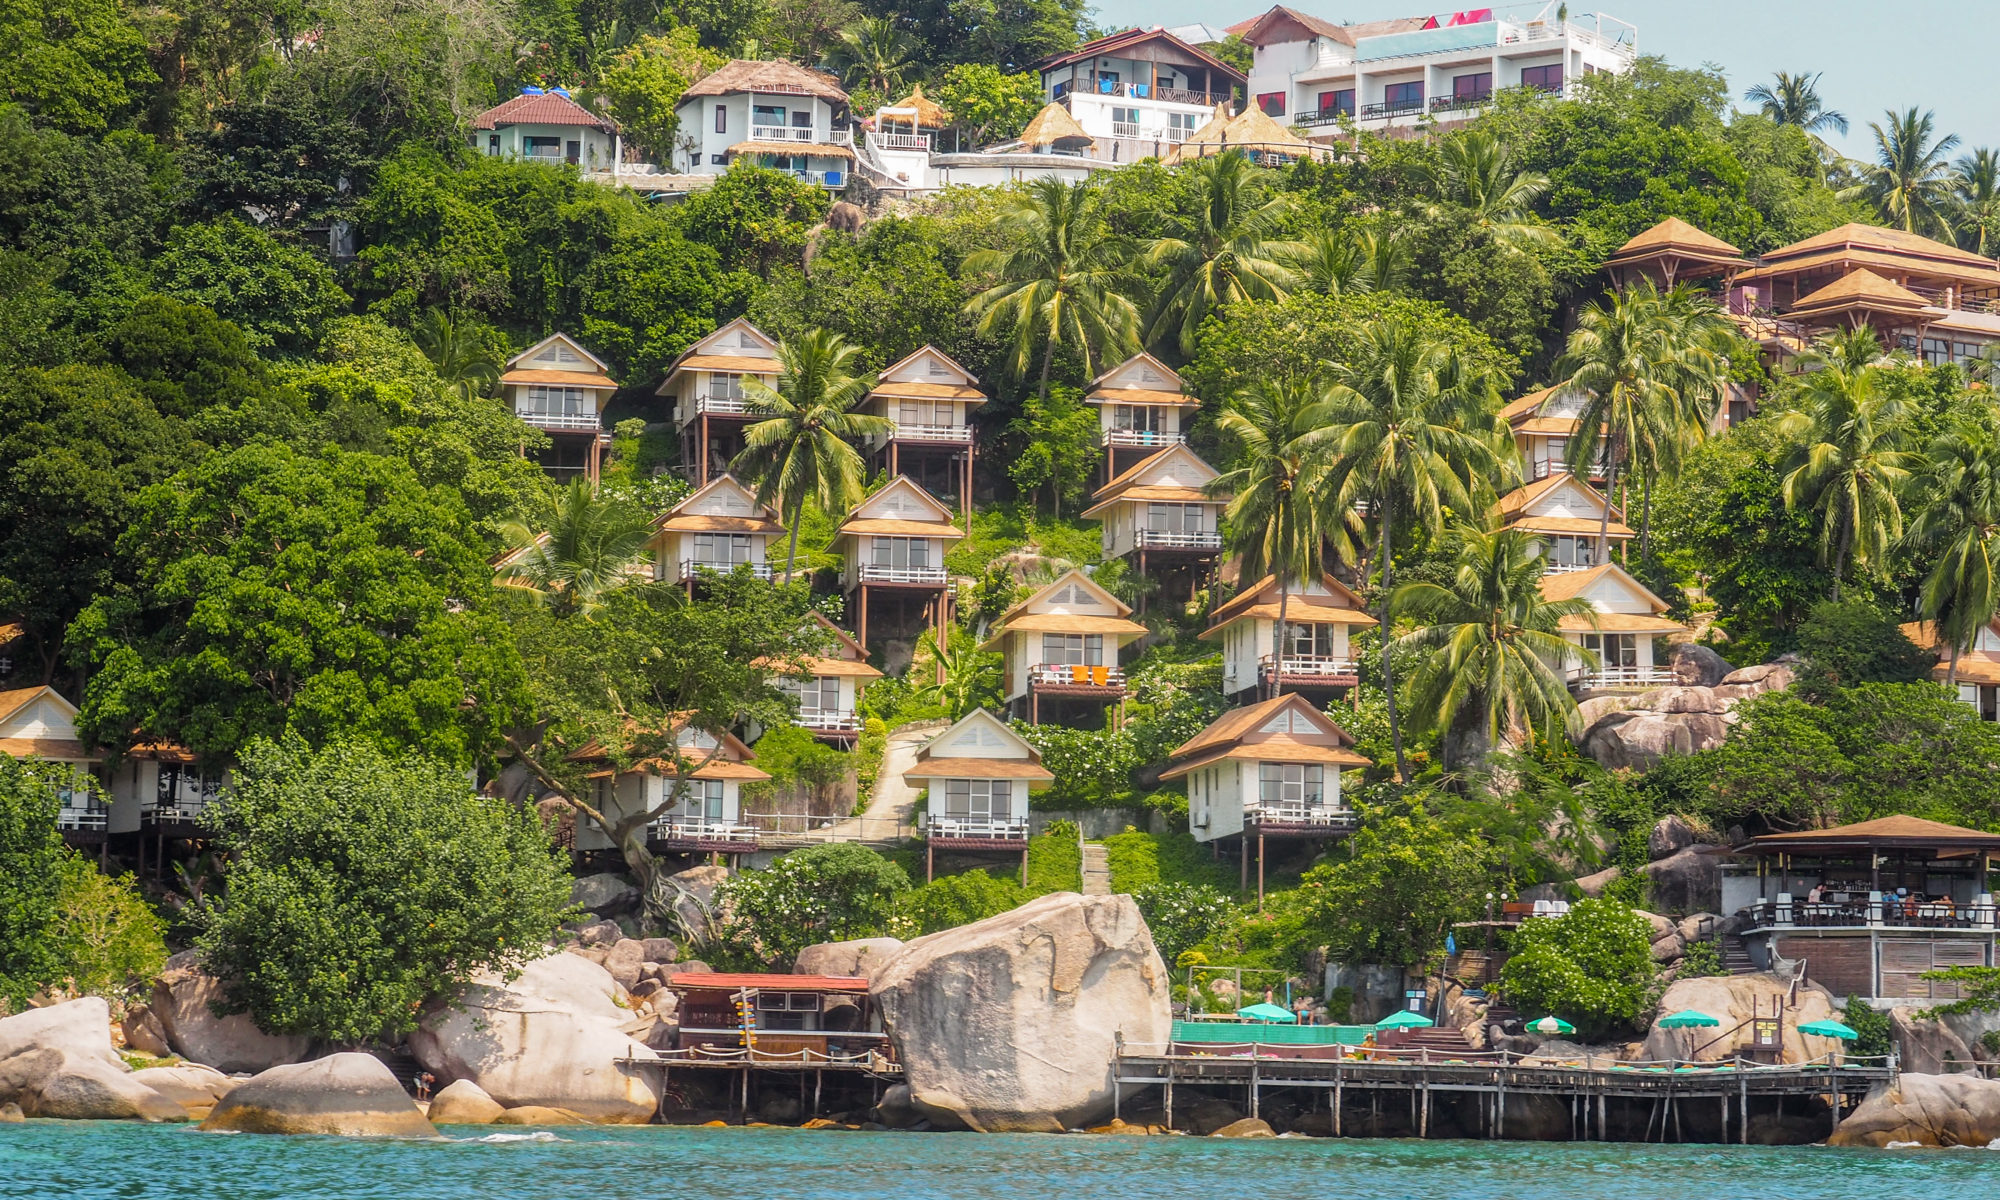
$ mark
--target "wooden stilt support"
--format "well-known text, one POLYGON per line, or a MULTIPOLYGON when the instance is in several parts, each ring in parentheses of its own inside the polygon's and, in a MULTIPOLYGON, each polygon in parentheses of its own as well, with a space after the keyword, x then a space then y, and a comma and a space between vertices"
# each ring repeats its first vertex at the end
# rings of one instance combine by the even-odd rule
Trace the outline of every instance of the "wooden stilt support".
POLYGON ((1501 1070, 1496 1072, 1497 1089, 1496 1102, 1495 1138, 1504 1138, 1504 1127, 1506 1103, 1506 1095, 1503 1071, 1504 1073, 1504 1062, 1501 1070))
POLYGON ((1263 912, 1265 887, 1265 865, 1266 843, 1264 832, 1260 826, 1257 838, 1257 872, 1258 906, 1259 912, 1263 912))
POLYGON ((1840 1088, 1837 1067, 1830 1071, 1832 1110, 1832 1128, 1837 1131, 1842 1119, 1843 1097, 1840 1088))
POLYGON ((927 838, 926 843, 926 883, 934 881, 934 846, 927 838))
POLYGON ((1735 1060, 1735 1066, 1739 1088, 1737 1121, 1738 1119, 1739 1144, 1748 1145, 1748 1137, 1747 1077, 1743 1073, 1740 1057, 1735 1060))
POLYGON ((1597 1096, 1597 1113, 1598 1141, 1608 1141, 1608 1129, 1606 1121, 1606 1102, 1604 1092, 1600 1090, 1597 1096))
POLYGON ((857 635, 857 641, 865 652, 868 642, 868 610, 869 588, 864 582, 859 588, 859 611, 857 635))
POLYGON ((1249 852, 1248 839, 1247 835, 1241 835, 1239 839, 1239 872, 1240 876, 1239 893, 1248 891, 1248 874, 1249 852))
POLYGON ((1166 1118, 1166 1127, 1169 1131, 1173 1131, 1174 1080, 1173 1065, 1170 1060, 1167 1065, 1166 1078, 1164 1088, 1164 1103, 1166 1118))
POLYGON ((1427 1071, 1422 1086, 1422 1107, 1419 1134, 1420 1139, 1427 1139, 1431 1114, 1431 1093, 1427 1071))
POLYGON ((815 1070, 811 1115, 814 1119, 821 1115, 821 1099, 823 1087, 824 1070, 815 1070))
POLYGON ((1342 1123, 1342 1109, 1344 1100, 1343 1075, 1336 1074, 1335 1084, 1333 1096, 1332 1127, 1333 1136, 1337 1138, 1343 1136, 1342 1123))
POLYGON ((1252 1042, 1251 1051, 1250 1101, 1250 1115, 1254 1120, 1260 1116, 1260 1076, 1259 1063, 1256 1044, 1252 1042))

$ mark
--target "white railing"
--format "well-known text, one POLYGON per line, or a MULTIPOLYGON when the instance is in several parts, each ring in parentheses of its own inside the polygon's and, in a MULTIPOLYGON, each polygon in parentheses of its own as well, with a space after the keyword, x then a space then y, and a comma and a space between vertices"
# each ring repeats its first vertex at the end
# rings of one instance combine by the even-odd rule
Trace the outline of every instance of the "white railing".
POLYGON ((1670 669, 1656 666, 1607 668, 1592 670, 1575 669, 1571 673, 1571 684, 1584 688, 1601 688, 1647 686, 1660 686, 1676 682, 1676 677, 1670 669))
POLYGON ((679 581, 684 582, 697 578, 697 571, 708 571, 725 574, 733 572, 738 566, 748 566, 756 578, 766 580, 770 579, 773 573, 769 564, 761 561, 741 563, 701 560, 689 558, 681 560, 680 567, 679 581))
POLYGON ((952 443, 961 444, 971 442, 971 428, 965 425, 910 423, 896 422, 891 437, 896 440, 952 443))
POLYGON ((926 834, 932 838, 946 838, 1019 841, 1025 843, 1028 838, 1027 822, 1002 818, 958 817, 943 815, 927 815, 926 834))
POLYGON ((943 567, 899 567, 861 564, 856 568, 855 581, 863 583, 886 583, 899 584, 942 585, 946 582, 946 573, 943 567))
POLYGON ((891 151, 921 151, 928 152, 932 147, 932 135, 919 133, 869 132, 866 136, 866 142, 872 149, 891 151))
POLYGON ((1140 126, 1135 122, 1127 122, 1113 121, 1112 126, 1112 136, 1117 138, 1136 139, 1140 136, 1140 126))
POLYGON ((717 396, 710 395, 697 397, 695 408, 698 413, 716 415, 744 415, 749 413, 748 403, 740 396, 717 396))
POLYGON ((1593 569, 1596 564, 1590 563, 1561 563, 1550 561, 1544 563, 1544 574, 1560 574, 1587 571, 1593 569))
POLYGON ((801 708, 795 723, 801 727, 817 731, 836 732, 852 732, 859 730, 859 718, 853 711, 813 709, 801 708))
MULTIPOLYGON (((1286 655, 1282 661, 1282 675, 1286 677, 1328 677, 1355 676, 1358 672, 1358 664, 1350 659, 1330 656, 1310 655, 1286 655)), ((1267 653, 1259 659, 1261 672, 1268 678, 1272 670, 1273 656, 1267 653)))
POLYGON ((724 820, 695 817, 669 817, 653 822, 648 828, 649 834, 655 839, 682 841, 753 841, 759 831, 753 826, 724 820))
POLYGON ((525 423, 540 429, 563 430, 593 430, 599 428, 601 423, 599 415, 595 413, 555 413, 516 409, 516 416, 525 423))
POLYGON ((199 820, 206 807, 206 801, 195 799, 182 799, 168 802, 153 801, 143 804, 140 813, 141 825, 178 824, 190 824, 199 820))
POLYGON ((1176 531, 1141 529, 1135 532, 1135 544, 1141 548, 1160 549, 1218 550, 1221 546, 1220 533, 1212 531, 1176 531))
POLYGON ((1317 798, 1308 801, 1285 803, 1250 802, 1245 805, 1245 819, 1247 824, 1290 824, 1338 827, 1355 823, 1356 817, 1353 811, 1336 805, 1330 807, 1317 798))
POLYGON ((1180 434, 1147 430, 1112 428, 1104 431, 1101 437, 1101 445, 1127 447, 1165 447, 1181 443, 1185 440, 1180 434))
POLYGON ((765 125, 753 124, 751 128, 752 140, 852 146, 852 134, 850 130, 820 131, 810 127, 765 125))
POLYGON ((1087 687, 1111 689, 1123 689, 1126 680, 1120 667, 1105 665, 1054 664, 1036 664, 1030 668, 1030 680, 1033 687, 1087 687))
POLYGON ((58 830, 63 831, 104 831, 108 824, 108 808, 102 800, 93 795, 78 795, 70 793, 63 795, 58 815, 58 830))

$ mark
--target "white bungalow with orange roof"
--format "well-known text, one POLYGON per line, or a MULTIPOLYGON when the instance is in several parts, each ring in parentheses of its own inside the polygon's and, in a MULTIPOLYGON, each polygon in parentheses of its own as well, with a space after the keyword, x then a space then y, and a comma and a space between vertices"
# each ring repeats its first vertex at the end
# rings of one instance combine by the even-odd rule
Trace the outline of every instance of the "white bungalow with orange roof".
POLYGON ((227 768, 201 762, 187 747, 167 742, 151 742, 138 745, 124 752, 108 770, 110 799, 108 830, 112 836, 135 835, 140 873, 146 871, 148 835, 152 842, 152 860, 156 873, 162 869, 169 842, 202 842, 211 836, 202 822, 203 813, 219 798, 231 778, 227 768))
POLYGON ((1199 399, 1185 394, 1185 385, 1177 373, 1149 353, 1141 352, 1100 375, 1092 384, 1084 402, 1099 408, 1101 441, 1107 452, 1106 478, 1118 476, 1120 454, 1149 454, 1186 440, 1187 428, 1200 405, 1199 399))
POLYGON ((82 744, 75 723, 78 709, 52 687, 42 685, 0 692, 0 754, 16 758, 35 758, 49 765, 52 778, 60 773, 58 826, 66 841, 73 845, 102 845, 106 842, 109 811, 93 771, 104 757, 82 744))
POLYGON ((1503 528, 1533 533, 1545 544, 1544 570, 1549 573, 1585 570, 1598 565, 1597 542, 1601 526, 1605 531, 1610 550, 1617 554, 1636 533, 1622 521, 1622 512, 1608 502, 1601 492, 1564 471, 1537 480, 1502 497, 1497 507, 1503 528), (1609 524, 1602 525, 1608 509, 1609 524))
POLYGON ((743 447, 743 430, 757 419, 744 400, 744 382, 752 378, 774 388, 780 371, 777 341, 740 317, 705 336, 675 361, 655 393, 673 403, 676 425, 681 430, 682 462, 698 487, 727 470, 730 462, 743 447))
POLYGON ((760 578, 770 579, 769 547, 786 532, 775 510, 756 501, 755 493, 725 472, 677 504, 656 522, 652 545, 655 581, 682 583, 691 589, 703 571, 727 573, 745 565, 760 578))
POLYGON ((1119 664, 1120 650, 1148 633, 1146 627, 1129 619, 1131 609, 1079 570, 1073 569, 1000 615, 981 649, 1003 653, 1006 700, 1018 714, 1039 725, 1045 704, 1059 705, 1061 714, 1075 719, 1078 706, 1101 712, 1105 705, 1121 702, 1126 694, 1125 678, 1119 664))
POLYGON ((1246 884, 1252 837, 1258 862, 1258 889, 1262 896, 1265 839, 1269 837, 1323 839, 1344 836, 1356 828, 1358 819, 1342 798, 1341 771, 1368 766, 1371 761, 1353 750, 1354 739, 1325 713, 1298 694, 1288 694, 1226 712, 1204 730, 1175 749, 1161 780, 1184 779, 1189 798, 1189 831, 1199 843, 1238 837, 1246 884))
POLYGON ((892 629, 892 636, 908 636, 913 614, 920 618, 915 624, 936 629, 946 624, 951 595, 943 559, 950 544, 962 538, 952 510, 906 476, 896 476, 853 508, 837 531, 834 545, 843 560, 842 590, 853 598, 857 639, 864 648, 868 645, 871 611, 878 630, 892 629))
POLYGON ((903 778, 926 789, 924 828, 927 845, 927 880, 933 872, 936 850, 1020 853, 1024 880, 1028 842, 1030 791, 1051 785, 1055 776, 1042 764, 1039 752, 1002 720, 983 709, 976 709, 922 746, 903 778))
POLYGON ((800 704, 796 723, 820 738, 848 744, 857 739, 861 726, 858 710, 859 697, 869 681, 882 677, 882 672, 868 664, 866 652, 856 639, 816 612, 811 616, 834 640, 830 654, 810 658, 801 663, 801 677, 782 677, 777 684, 795 696, 800 704))
POLYGON ((602 430, 602 411, 619 386, 608 374, 609 365, 566 334, 555 332, 510 359, 499 383, 517 418, 550 436, 552 447, 542 455, 541 466, 558 477, 581 472, 594 481, 598 475, 603 448, 610 436, 602 430))
POLYGON ((1356 594, 1330 574, 1294 584, 1285 602, 1275 576, 1267 576, 1251 585, 1215 611, 1208 628, 1199 635, 1202 640, 1223 644, 1223 693, 1237 696, 1272 686, 1274 672, 1279 690, 1344 689, 1358 685, 1360 675, 1352 635, 1379 624, 1356 594), (1282 664, 1273 649, 1281 602, 1286 620, 1282 664))
POLYGON ((890 474, 908 474, 938 495, 955 499, 962 513, 969 509, 974 455, 972 410, 986 401, 975 376, 935 346, 926 345, 883 370, 860 410, 894 422, 893 431, 870 438, 869 449, 884 459, 890 474))
MULTIPOLYGON (((1586 404, 1585 396, 1556 385, 1529 393, 1505 406, 1499 416, 1509 424, 1527 479, 1540 480, 1552 474, 1569 472, 1567 453, 1580 428, 1580 418, 1586 404)), ((1601 456, 1592 480, 1603 479, 1601 456)), ((1600 435, 1601 448, 1606 440, 1600 435)))
POLYGON ((1210 495, 1207 489, 1219 474, 1184 444, 1177 443, 1154 453, 1119 474, 1093 495, 1094 504, 1081 515, 1101 522, 1103 555, 1107 558, 1131 557, 1140 576, 1152 578, 1155 567, 1189 574, 1191 600, 1204 569, 1216 562, 1221 552, 1220 518, 1229 498, 1210 495))
POLYGON ((1676 677, 1667 663, 1669 638, 1689 633, 1687 627, 1665 616, 1669 606, 1617 564, 1607 563, 1587 570, 1544 575, 1540 588, 1549 600, 1580 598, 1590 601, 1595 613, 1561 618, 1560 632, 1564 640, 1596 656, 1597 666, 1587 666, 1581 653, 1563 664, 1572 688, 1585 693, 1651 688, 1673 683, 1676 677))
MULTIPOLYGON (((573 761, 602 764, 589 775, 591 803, 613 823, 645 813, 653 814, 646 827, 649 849, 737 855, 757 849, 757 829, 741 820, 741 784, 770 779, 767 773, 751 765, 755 753, 735 735, 694 729, 680 722, 673 733, 684 771, 677 772, 673 763, 650 759, 622 772, 611 765, 604 746, 594 743, 572 755, 573 761)), ((596 825, 578 822, 574 846, 580 853, 619 849, 596 825)))
POLYGON ((1931 678, 1951 686, 1960 700, 1973 707, 1985 721, 2000 721, 2000 619, 1981 627, 1968 649, 1958 654, 1954 662, 1949 647, 1943 646, 1932 622, 1915 622, 1902 625, 1901 630, 1919 647, 1933 652, 1939 657, 1931 678))

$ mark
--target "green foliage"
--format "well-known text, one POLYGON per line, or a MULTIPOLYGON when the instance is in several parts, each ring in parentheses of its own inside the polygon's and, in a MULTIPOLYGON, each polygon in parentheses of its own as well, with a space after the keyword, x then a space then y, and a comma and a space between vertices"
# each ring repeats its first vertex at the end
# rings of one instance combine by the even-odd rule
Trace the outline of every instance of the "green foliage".
POLYGON ((1236 906, 1227 893, 1212 885, 1184 883, 1156 883, 1135 892, 1134 899, 1151 932, 1162 959, 1176 963, 1184 952, 1205 943, 1232 925, 1239 918, 1236 906))
POLYGON ((1088 492, 1091 469, 1100 455, 1098 410, 1083 403, 1080 390, 1056 386, 1045 396, 1031 396, 1024 401, 1020 415, 1009 427, 1009 432, 1025 440, 1018 454, 1012 458, 1006 470, 1023 496, 1049 495, 1054 513, 1059 517, 1066 506, 1074 511, 1088 492))
POLYGON ((1128 729, 1081 730, 1051 724, 1035 725, 1017 722, 1013 728, 1041 753, 1043 765, 1055 775, 1055 782, 1048 790, 1035 795, 1036 806, 1060 809, 1129 803, 1133 776, 1142 764, 1134 738, 1128 729))
POLYGON ((480 971, 511 972, 536 955, 569 911, 569 875, 533 808, 474 794, 461 768, 419 755, 392 757, 365 741, 341 740, 316 753, 293 735, 280 743, 260 741, 244 748, 228 799, 210 809, 216 834, 233 855, 226 871, 228 901, 215 909, 197 944, 209 968, 224 982, 223 1012, 247 1013, 263 1031, 349 1042, 413 1030, 426 1004, 454 993, 480 971))
POLYGON ((1919 648, 1902 632, 1895 617, 1868 600, 1849 599, 1816 604, 1798 630, 1797 649, 1806 660, 1798 682, 1809 696, 1823 696, 1839 686, 1853 687, 1869 683, 1914 683, 1927 678, 1936 658, 1919 648))
POLYGON ((922 936, 986 919, 1017 908, 1028 896, 1013 879, 996 879, 985 870, 973 870, 960 875, 942 876, 905 894, 898 915, 905 936, 922 936))
POLYGON ((995 561, 1019 553, 1049 560, 1049 577, 1039 582, 1052 582, 1056 575, 1072 566, 1090 566, 1098 561, 1101 551, 1101 535, 1096 523, 1074 518, 1053 518, 1040 514, 1029 503, 1005 502, 977 509, 973 514, 970 534, 947 551, 945 567, 953 573, 981 577, 980 618, 991 621, 1019 598, 1013 568, 1009 563, 995 561))
POLYGON ((879 371, 925 345, 934 345, 980 374, 993 351, 975 335, 962 310, 969 291, 956 276, 957 256, 945 242, 935 219, 896 215, 874 220, 857 236, 824 229, 815 238, 808 268, 777 270, 750 302, 748 317, 769 334, 789 341, 817 328, 829 329, 862 349, 866 368, 879 371))
POLYGON ((301 355, 315 347, 327 323, 349 300, 325 264, 303 251, 285 245, 244 222, 231 218, 212 224, 182 226, 170 234, 154 269, 158 290, 164 295, 204 306, 240 327, 253 347, 301 355))
POLYGON ((162 416, 186 418, 211 405, 237 403, 267 388, 265 368, 242 329, 202 305, 188 304, 163 296, 146 297, 102 338, 100 353, 105 362, 126 372, 162 416))
POLYGON ((903 869, 870 849, 849 843, 832 843, 794 851, 774 861, 769 868, 735 875, 717 890, 716 910, 727 914, 720 933, 723 962, 733 965, 758 965, 787 970, 801 949, 816 943, 884 935, 911 884, 903 869))
POLYGON ((1894 1052, 1893 1020, 1888 1013, 1879 1011, 1858 996, 1849 995, 1842 1011, 1842 1021, 1860 1035, 1846 1047, 1852 1055, 1859 1057, 1881 1057, 1894 1052))
POLYGON ((0 754, 0 1000, 19 1010, 37 990, 60 977, 63 964, 60 905, 64 892, 66 851, 57 828, 58 788, 73 778, 72 767, 0 754))
POLYGON ((1485 893, 1489 851, 1477 835, 1454 832, 1427 812, 1415 807, 1406 812, 1364 808, 1359 831, 1336 850, 1330 861, 1311 868, 1304 876, 1299 894, 1309 926, 1328 943, 1330 955, 1338 961, 1417 965, 1441 948, 1452 923, 1474 916, 1485 893))
POLYGON ((946 69, 934 97, 952 116, 953 124, 964 131, 973 145, 981 145, 1016 138, 1044 103, 1039 76, 1027 71, 1010 74, 987 62, 956 63, 946 69))
POLYGON ((1063 891, 1078 892, 1082 885, 1082 862, 1078 828, 1072 821, 1058 820, 1050 823, 1041 834, 1031 839, 1028 846, 1027 878, 1024 890, 1027 896, 1032 897, 1063 891))
POLYGON ((1167 886, 1205 886, 1234 892, 1238 872, 1214 859, 1208 847, 1196 841, 1183 827, 1160 836, 1129 828, 1124 832, 1103 839, 1113 890, 1134 895, 1144 890, 1167 886))
POLYGON ((1714 939, 1688 942, 1676 978, 1690 978, 1725 976, 1730 973, 1724 963, 1720 946, 1714 939))
POLYGON ((724 64, 726 56, 699 47, 694 29, 682 25, 661 35, 638 38, 614 56, 602 71, 599 83, 611 117, 618 121, 624 134, 651 162, 665 166, 678 163, 676 136, 680 130, 676 108, 684 91, 696 78, 724 64))
POLYGON ((101 132, 143 105, 147 87, 159 81, 148 59, 148 44, 138 13, 112 0, 56 0, 47 4, 11 4, 0 10, 0 60, 8 64, 7 100, 25 106, 51 125, 75 132, 101 132))
POLYGON ((684 235, 719 252, 724 270, 753 270, 766 277, 779 262, 796 260, 803 251, 809 231, 823 219, 830 203, 824 190, 784 172, 760 168, 741 159, 710 188, 694 193, 672 210, 675 223, 684 235))
POLYGON ((1502 971, 1501 986, 1510 1003, 1521 1013, 1553 1014, 1572 1022, 1584 1038, 1597 1038, 1635 1021, 1651 1002, 1655 984, 1650 950, 1651 926, 1631 909, 1609 899, 1578 900, 1565 915, 1526 922, 1511 936, 1513 952, 1502 971))
POLYGON ((57 934, 65 961, 58 976, 73 992, 119 999, 139 994, 148 987, 167 959, 162 923, 142 897, 132 875, 108 876, 82 855, 70 854, 62 862, 57 934))
MULTIPOLYGON (((819 740, 809 731, 796 725, 782 724, 768 729, 754 744, 757 767, 772 776, 767 788, 800 785, 809 789, 816 795, 823 796, 839 785, 854 766, 856 754, 841 751, 819 740)), ((746 799, 751 787, 760 785, 744 784, 746 799)))

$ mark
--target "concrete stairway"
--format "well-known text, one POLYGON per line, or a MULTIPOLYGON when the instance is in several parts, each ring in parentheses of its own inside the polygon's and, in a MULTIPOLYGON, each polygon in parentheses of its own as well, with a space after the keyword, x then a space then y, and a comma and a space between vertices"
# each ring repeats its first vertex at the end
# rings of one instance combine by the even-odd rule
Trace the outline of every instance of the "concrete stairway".
POLYGON ((1757 969, 1742 938, 1736 935, 1730 935, 1723 938, 1721 943, 1724 965, 1730 975, 1740 975, 1756 973, 1757 969))
POLYGON ((1107 848, 1100 844, 1085 842, 1082 846, 1081 874, 1082 878, 1082 894, 1088 896, 1111 895, 1112 891, 1107 848))

